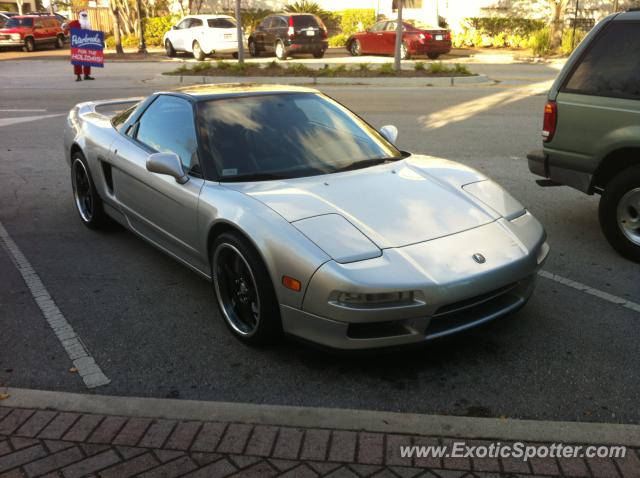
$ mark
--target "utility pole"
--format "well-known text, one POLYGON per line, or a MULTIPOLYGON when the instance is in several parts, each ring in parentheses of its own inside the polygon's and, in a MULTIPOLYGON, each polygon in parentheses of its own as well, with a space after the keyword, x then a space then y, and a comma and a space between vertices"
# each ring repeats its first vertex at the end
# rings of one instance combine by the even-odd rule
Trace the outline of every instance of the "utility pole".
POLYGON ((403 0, 396 0, 397 4, 397 17, 396 40, 395 45, 394 66, 394 70, 399 72, 401 69, 401 51, 403 39, 403 25, 402 18, 403 0))
POLYGON ((238 63, 240 64, 244 63, 244 55, 243 40, 244 42, 243 34, 241 12, 241 0, 235 0, 235 14, 237 26, 238 55, 238 63))
POLYGON ((141 0, 136 0, 136 6, 138 19, 139 41, 138 53, 147 54, 147 50, 144 35, 144 25, 142 19, 142 15, 141 0))

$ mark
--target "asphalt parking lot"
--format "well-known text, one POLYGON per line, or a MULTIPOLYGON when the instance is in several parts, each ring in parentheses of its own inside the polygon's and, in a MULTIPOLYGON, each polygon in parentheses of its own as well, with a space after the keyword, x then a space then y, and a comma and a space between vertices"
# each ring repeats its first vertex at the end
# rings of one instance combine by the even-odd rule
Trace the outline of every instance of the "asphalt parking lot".
MULTIPOLYGON (((381 356, 339 355, 288 340, 270 349, 250 349, 231 338, 217 312, 209 284, 127 231, 117 228, 100 234, 82 227, 71 199, 69 175, 64 162, 61 135, 67 110, 79 101, 147 94, 160 88, 143 83, 167 66, 127 64, 96 72, 97 82, 74 84, 69 65, 56 61, 4 62, 0 69, 0 222, 33 266, 56 303, 112 383, 88 393, 351 408, 461 415, 633 423, 640 423, 640 365, 639 360, 640 312, 541 276, 536 293, 524 309, 510 317, 455 338, 429 344, 421 349, 381 356)), ((640 298, 638 266, 617 256, 605 241, 597 223, 597 200, 565 188, 539 188, 528 170, 524 154, 540 145, 540 128, 545 89, 556 71, 544 66, 482 67, 503 80, 499 85, 468 88, 325 87, 325 92, 343 102, 376 126, 395 124, 400 129, 399 146, 404 149, 453 159, 484 171, 518 197, 545 225, 552 251, 544 270, 636 304, 640 298)), ((0 386, 86 392, 60 344, 47 325, 7 252, 0 248, 0 386)))

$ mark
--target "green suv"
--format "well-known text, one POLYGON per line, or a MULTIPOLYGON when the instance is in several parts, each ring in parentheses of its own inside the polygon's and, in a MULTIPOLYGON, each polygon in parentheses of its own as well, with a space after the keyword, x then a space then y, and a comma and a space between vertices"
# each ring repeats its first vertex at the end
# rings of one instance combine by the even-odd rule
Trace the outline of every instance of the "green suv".
POLYGON ((570 186, 588 194, 600 193, 599 219, 604 234, 611 245, 622 255, 640 263, 640 8, 612 15, 596 25, 570 57, 551 88, 544 111, 543 132, 543 150, 528 153, 529 168, 532 173, 549 179, 537 181, 541 185, 546 186, 562 184, 570 186))

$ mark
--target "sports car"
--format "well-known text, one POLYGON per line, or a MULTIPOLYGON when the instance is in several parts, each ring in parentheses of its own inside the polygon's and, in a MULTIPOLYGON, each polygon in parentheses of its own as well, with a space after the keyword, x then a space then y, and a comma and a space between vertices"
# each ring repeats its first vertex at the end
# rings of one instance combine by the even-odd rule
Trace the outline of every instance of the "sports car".
POLYGON ((454 161, 402 151, 395 146, 397 129, 389 125, 377 130, 333 99, 313 89, 268 85, 206 85, 155 93, 148 97, 80 103, 70 111, 63 140, 70 170, 74 202, 82 223, 95 230, 113 219, 210 281, 221 315, 233 335, 248 344, 265 344, 287 334, 338 349, 366 349, 420 343, 472 327, 510 313, 523 306, 533 291, 536 273, 549 252, 543 227, 516 199, 482 173, 454 161))

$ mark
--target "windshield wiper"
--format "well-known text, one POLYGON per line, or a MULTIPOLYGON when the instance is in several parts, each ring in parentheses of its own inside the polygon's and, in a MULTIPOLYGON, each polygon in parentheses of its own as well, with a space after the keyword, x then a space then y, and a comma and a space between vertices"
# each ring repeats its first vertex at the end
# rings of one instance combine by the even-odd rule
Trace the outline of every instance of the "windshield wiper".
POLYGON ((388 157, 390 158, 378 158, 361 160, 353 162, 335 170, 334 172, 341 172, 354 170, 376 165, 389 161, 394 161, 402 158, 388 157))
POLYGON ((225 177, 221 177, 219 182, 249 182, 254 181, 273 180, 290 179, 291 177, 286 175, 270 173, 251 173, 247 174, 225 177))

